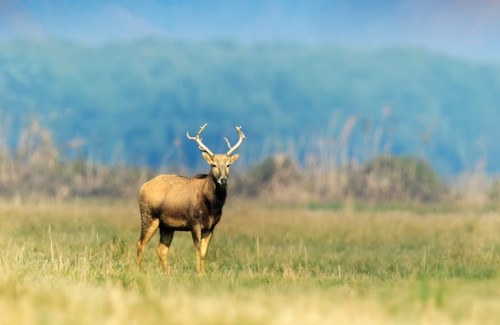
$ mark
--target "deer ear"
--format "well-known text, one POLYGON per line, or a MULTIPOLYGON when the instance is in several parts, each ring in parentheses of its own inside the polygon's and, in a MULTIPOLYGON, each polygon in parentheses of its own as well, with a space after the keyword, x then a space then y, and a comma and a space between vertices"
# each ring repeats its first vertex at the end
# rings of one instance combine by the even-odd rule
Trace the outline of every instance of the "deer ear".
POLYGON ((235 162, 239 157, 239 154, 236 154, 232 156, 229 158, 229 164, 231 164, 235 162))
POLYGON ((211 165, 214 164, 213 157, 209 154, 205 152, 202 152, 203 159, 204 158, 207 162, 207 163, 211 165))

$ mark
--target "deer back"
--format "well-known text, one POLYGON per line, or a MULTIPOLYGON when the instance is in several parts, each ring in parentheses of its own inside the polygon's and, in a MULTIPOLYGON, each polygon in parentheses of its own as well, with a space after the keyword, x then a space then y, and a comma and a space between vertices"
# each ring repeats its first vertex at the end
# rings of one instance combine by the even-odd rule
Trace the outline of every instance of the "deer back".
POLYGON ((186 177, 175 175, 160 175, 143 184, 140 190, 140 201, 147 201, 153 209, 163 209, 167 208, 172 209, 179 209, 187 212, 190 207, 196 204, 197 202, 203 194, 203 188, 205 185, 205 179, 195 178, 191 179, 186 177))

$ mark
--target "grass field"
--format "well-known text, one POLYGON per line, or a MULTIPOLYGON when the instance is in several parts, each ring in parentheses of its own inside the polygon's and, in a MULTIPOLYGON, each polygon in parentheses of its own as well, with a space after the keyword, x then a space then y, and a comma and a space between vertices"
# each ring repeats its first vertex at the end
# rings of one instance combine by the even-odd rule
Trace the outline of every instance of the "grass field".
POLYGON ((146 250, 142 272, 135 268, 135 244, 139 234, 139 216, 135 201, 77 200, 69 202, 0 203, 0 324, 126 324, 177 323, 239 324, 402 323, 436 324, 457 323, 495 324, 500 322, 500 213, 495 210, 464 208, 406 207, 370 209, 267 205, 229 200, 211 244, 205 277, 194 274, 194 251, 190 234, 177 232, 170 251, 172 274, 168 277, 163 274, 155 250, 158 238, 154 238, 146 250))

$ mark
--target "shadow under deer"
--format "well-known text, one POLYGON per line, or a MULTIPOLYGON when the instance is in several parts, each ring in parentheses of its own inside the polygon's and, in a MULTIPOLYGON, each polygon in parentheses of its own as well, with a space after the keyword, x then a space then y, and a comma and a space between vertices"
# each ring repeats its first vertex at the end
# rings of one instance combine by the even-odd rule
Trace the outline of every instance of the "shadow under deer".
POLYGON ((159 175, 142 185, 139 192, 139 203, 141 218, 141 234, 137 244, 137 263, 140 269, 142 262, 144 249, 158 229, 160 230, 160 241, 156 251, 165 273, 170 274, 170 269, 168 259, 168 253, 175 231, 190 231, 192 236, 195 248, 195 268, 198 273, 206 273, 206 259, 210 242, 215 228, 222 215, 222 209, 226 199, 229 173, 229 166, 239 158, 238 154, 231 155, 241 144, 245 137, 240 127, 235 127, 240 138, 233 147, 225 137, 229 150, 224 154, 214 154, 202 141, 201 135, 207 124, 201 126, 196 136, 192 137, 186 133, 188 139, 196 142, 203 157, 210 166, 210 171, 208 175, 204 174, 197 175, 192 178, 176 175, 159 175))

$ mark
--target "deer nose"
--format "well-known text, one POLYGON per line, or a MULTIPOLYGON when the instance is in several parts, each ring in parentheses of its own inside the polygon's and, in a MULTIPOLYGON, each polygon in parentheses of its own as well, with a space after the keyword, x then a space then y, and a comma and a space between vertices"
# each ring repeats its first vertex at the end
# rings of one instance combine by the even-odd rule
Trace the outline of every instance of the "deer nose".
POLYGON ((227 185, 228 181, 228 178, 225 176, 224 176, 219 179, 219 183, 222 185, 227 185))

